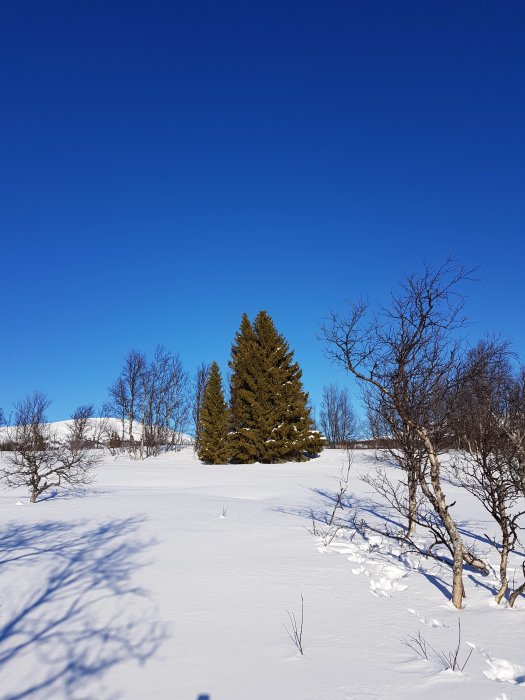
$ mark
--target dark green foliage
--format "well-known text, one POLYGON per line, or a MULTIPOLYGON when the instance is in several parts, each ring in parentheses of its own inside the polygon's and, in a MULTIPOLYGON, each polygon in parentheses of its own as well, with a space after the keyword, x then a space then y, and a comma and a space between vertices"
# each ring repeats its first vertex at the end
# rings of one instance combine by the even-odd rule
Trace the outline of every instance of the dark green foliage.
POLYGON ((259 457, 261 439, 257 400, 257 392, 259 372, 259 351, 256 337, 247 315, 243 314, 240 328, 233 343, 229 365, 232 370, 230 389, 231 430, 230 443, 232 452, 231 458, 234 463, 249 463, 258 461, 259 457))
POLYGON ((211 366, 204 393, 202 405, 200 412, 199 428, 200 442, 198 453, 200 459, 209 464, 225 464, 230 461, 229 428, 229 418, 228 411, 223 395, 221 374, 217 363, 213 362, 211 366))
POLYGON ((122 447, 122 442, 121 438, 117 432, 116 431, 112 431, 109 439, 108 446, 111 449, 118 449, 122 447))
POLYGON ((231 380, 232 448, 232 460, 240 463, 257 461, 269 463, 304 460, 319 453, 323 446, 321 436, 315 431, 307 403, 308 395, 303 391, 301 379, 302 373, 286 340, 277 331, 271 318, 265 311, 260 311, 252 325, 245 314, 233 346, 230 366, 233 371, 231 380))

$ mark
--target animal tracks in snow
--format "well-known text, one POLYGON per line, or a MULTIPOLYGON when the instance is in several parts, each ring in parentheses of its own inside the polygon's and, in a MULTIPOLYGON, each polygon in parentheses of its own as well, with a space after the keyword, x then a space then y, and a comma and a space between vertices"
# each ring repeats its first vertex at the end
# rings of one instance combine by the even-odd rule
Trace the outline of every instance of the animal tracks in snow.
POLYGON ((489 666, 488 670, 483 671, 484 675, 491 680, 502 682, 507 682, 516 685, 521 685, 525 684, 525 667, 511 662, 507 660, 492 657, 488 651, 468 641, 467 644, 483 657, 489 666))
POLYGON ((401 583, 401 579, 405 577, 407 573, 406 571, 395 565, 387 565, 380 568, 379 575, 376 577, 371 579, 370 585, 371 591, 374 595, 381 595, 389 597, 392 592, 400 592, 407 589, 408 585, 401 583))
POLYGON ((370 580, 370 592, 376 596, 390 597, 394 594, 406 590, 409 585, 403 581, 410 569, 415 568, 412 560, 406 562, 399 548, 391 548, 380 536, 372 535, 365 541, 360 543, 338 542, 331 542, 327 547, 323 547, 324 552, 328 549, 346 556, 349 561, 358 565, 351 570, 354 575, 366 575, 370 580))
MULTIPOLYGON (((351 573, 356 576, 365 575, 369 580, 370 593, 375 596, 389 598, 409 588, 408 577, 411 571, 424 572, 420 557, 416 554, 406 552, 397 544, 393 544, 379 535, 372 535, 359 541, 340 540, 324 541, 318 549, 322 552, 331 552, 343 555, 352 565, 351 573)), ((488 667, 482 672, 486 678, 493 681, 502 682, 525 687, 525 667, 511 662, 505 659, 495 658, 483 648, 471 642, 466 644, 483 657, 488 667)), ((449 625, 434 617, 426 617, 415 609, 407 608, 408 612, 416 617, 419 623, 431 629, 451 629, 449 625)), ((494 700, 511 700, 505 693, 502 693, 494 700)))
POLYGON ((426 618, 420 613, 413 609, 408 608, 407 611, 414 615, 418 618, 419 622, 425 625, 430 628, 440 628, 438 627, 448 628, 449 626, 434 618, 426 618))

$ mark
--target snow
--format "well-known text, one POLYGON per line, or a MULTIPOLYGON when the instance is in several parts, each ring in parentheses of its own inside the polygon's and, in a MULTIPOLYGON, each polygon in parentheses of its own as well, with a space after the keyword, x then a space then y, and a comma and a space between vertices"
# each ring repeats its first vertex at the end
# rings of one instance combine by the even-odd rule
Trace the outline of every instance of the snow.
MULTIPOLYGON (((493 604, 494 574, 484 577, 467 569, 465 609, 458 612, 449 604, 450 570, 434 562, 403 551, 399 544, 375 534, 361 536, 342 528, 332 540, 323 530, 321 515, 332 510, 345 452, 327 449, 319 459, 298 464, 201 466, 190 447, 141 462, 108 456, 98 467, 95 484, 29 505, 26 491, 0 489, 0 698, 139 700, 150 697, 162 700, 349 700, 354 698, 525 699, 525 598, 521 598, 514 609, 493 604), (436 650, 448 652, 457 645, 458 618, 461 622, 462 660, 474 649, 463 673, 448 671, 434 660, 421 660, 402 640, 419 632, 436 650), (288 612, 301 619, 301 594, 304 599, 303 657, 287 637, 288 612), (318 520, 317 535, 312 534, 312 513, 318 520)), ((355 455, 344 511, 337 510, 338 523, 352 513, 368 519, 388 517, 383 504, 358 475, 370 468, 375 453, 363 451, 355 455)), ((497 557, 484 537, 495 532, 494 526, 469 494, 454 493, 465 536, 496 566, 497 557)), ((518 577, 522 557, 516 556, 511 563, 518 577)))
MULTIPOLYGON (((109 417, 106 418, 94 417, 89 419, 88 434, 100 432, 103 428, 106 434, 113 431, 120 437, 122 433, 122 422, 119 418, 109 417)), ((73 425, 73 420, 69 419, 67 420, 51 422, 47 425, 49 425, 51 433, 56 436, 59 440, 68 436, 73 425)), ((138 421, 134 421, 133 426, 133 436, 136 441, 140 441, 142 433, 142 424, 138 421)), ((181 444, 189 445, 193 443, 193 439, 190 435, 183 433, 179 434, 181 444)), ((4 426, 0 428, 0 441, 7 439, 10 428, 4 426)), ((129 423, 126 419, 124 423, 125 433, 124 437, 127 439, 129 435, 129 423)))
POLYGON ((491 669, 483 672, 487 678, 498 681, 505 681, 514 684, 525 682, 525 667, 510 662, 504 659, 487 659, 487 662, 491 669))

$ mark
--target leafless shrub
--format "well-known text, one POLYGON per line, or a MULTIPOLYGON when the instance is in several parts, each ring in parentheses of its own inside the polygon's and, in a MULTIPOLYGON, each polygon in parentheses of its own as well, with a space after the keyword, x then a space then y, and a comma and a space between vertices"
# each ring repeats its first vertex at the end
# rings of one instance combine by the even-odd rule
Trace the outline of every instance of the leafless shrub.
POLYGON ((303 636, 304 612, 304 599, 301 593, 301 614, 300 621, 297 620, 294 612, 287 611, 289 622, 289 628, 285 623, 284 627, 289 637, 296 648, 297 648, 301 655, 304 655, 303 644, 302 640, 303 636))
MULTIPOLYGON (((331 511, 318 516, 312 511, 311 515, 312 523, 312 528, 307 529, 309 532, 322 540, 323 546, 326 547, 338 536, 340 532, 349 530, 349 523, 347 520, 338 518, 336 513, 340 510, 343 511, 345 507, 345 498, 348 489, 350 473, 353 461, 353 451, 348 449, 345 454, 344 461, 339 474, 336 478, 338 482, 338 488, 333 497, 334 504, 331 511)), ((352 540, 356 532, 352 532, 351 538, 352 540)))
POLYGON ((458 641, 456 647, 449 651, 436 650, 422 635, 420 631, 415 634, 402 639, 403 644, 412 650, 420 658, 427 661, 433 661, 446 670, 451 670, 457 672, 463 672, 473 652, 473 648, 471 648, 464 661, 460 661, 461 643, 461 624, 458 618, 458 641))
POLYGON ((26 486, 30 492, 30 500, 33 504, 47 490, 67 485, 72 486, 85 485, 92 480, 92 468, 100 458, 99 453, 91 448, 86 436, 86 407, 75 413, 70 433, 65 439, 53 430, 46 417, 46 412, 50 402, 44 394, 36 392, 15 405, 14 424, 9 430, 9 439, 12 445, 12 452, 8 453, 2 463, 0 478, 11 488, 26 486))
POLYGON ((341 468, 340 474, 338 478, 338 489, 335 496, 334 506, 328 520, 328 525, 332 526, 338 509, 343 509, 343 501, 348 489, 350 473, 353 460, 353 452, 348 449, 345 454, 345 462, 341 468))

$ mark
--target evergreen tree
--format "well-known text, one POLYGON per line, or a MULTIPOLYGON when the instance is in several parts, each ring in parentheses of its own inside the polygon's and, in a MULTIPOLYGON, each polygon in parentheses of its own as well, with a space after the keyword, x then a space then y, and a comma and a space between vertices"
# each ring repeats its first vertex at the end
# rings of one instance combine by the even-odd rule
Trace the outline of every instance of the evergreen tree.
POLYGON ((232 370, 230 386, 230 399, 231 429, 230 442, 232 453, 232 462, 237 463, 251 463, 259 460, 261 442, 257 400, 258 391, 259 361, 259 351, 256 337, 252 326, 246 314, 243 314, 240 328, 233 342, 229 366, 232 370))
POLYGON ((258 343, 261 360, 261 380, 259 386, 259 412, 263 437, 261 462, 302 461, 322 451, 322 443, 320 434, 313 430, 313 423, 308 405, 308 394, 302 390, 302 372, 297 362, 294 361, 293 353, 284 337, 278 333, 271 318, 265 311, 261 311, 255 319, 254 328, 258 343))
POLYGON ((252 326, 245 314, 232 351, 232 404, 232 442, 235 446, 234 457, 236 462, 259 461, 268 463, 303 460, 321 452, 323 445, 321 435, 313 429, 313 423, 308 405, 308 395, 303 391, 301 379, 302 373, 285 338, 277 332, 272 319, 265 311, 260 311, 252 326))
POLYGON ((200 459, 209 464, 225 464, 230 461, 229 432, 229 420, 228 411, 223 395, 221 374, 217 362, 212 362, 209 375, 204 392, 202 406, 200 411, 199 426, 200 443, 198 453, 200 459))
POLYGON ((114 430, 113 430, 110 435, 108 446, 111 449, 117 449, 122 447, 122 441, 118 433, 114 430))

